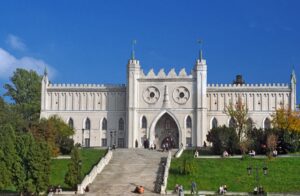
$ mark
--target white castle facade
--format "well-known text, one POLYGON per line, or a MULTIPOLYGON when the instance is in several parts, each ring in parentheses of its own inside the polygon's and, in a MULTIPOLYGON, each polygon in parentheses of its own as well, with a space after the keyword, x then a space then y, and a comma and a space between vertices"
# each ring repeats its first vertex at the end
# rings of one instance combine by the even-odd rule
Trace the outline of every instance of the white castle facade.
POLYGON ((134 148, 141 147, 146 139, 160 148, 163 143, 170 140, 175 147, 182 146, 202 146, 210 129, 217 126, 225 125, 229 126, 233 121, 224 112, 225 107, 231 102, 236 103, 239 97, 249 110, 248 124, 258 128, 266 128, 270 127, 271 114, 277 109, 281 107, 296 109, 296 77, 293 71, 290 84, 207 84, 207 69, 206 60, 201 57, 197 60, 193 69, 189 75, 184 69, 176 73, 173 68, 168 74, 162 69, 156 75, 152 69, 146 74, 142 71, 139 61, 132 57, 127 64, 127 85, 73 84, 50 84, 46 72, 42 80, 41 111, 41 117, 47 118, 53 115, 58 115, 75 130, 73 141, 87 147, 108 146, 114 144, 118 147, 134 148))

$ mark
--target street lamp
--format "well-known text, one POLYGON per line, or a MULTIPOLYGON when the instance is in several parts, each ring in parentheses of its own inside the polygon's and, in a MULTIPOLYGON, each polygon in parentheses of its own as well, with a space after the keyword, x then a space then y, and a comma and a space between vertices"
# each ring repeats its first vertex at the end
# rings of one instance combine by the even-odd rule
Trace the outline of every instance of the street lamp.
POLYGON ((84 128, 82 128, 82 148, 84 145, 84 128))
POLYGON ((261 187, 259 184, 259 169, 262 169, 263 170, 263 174, 266 175, 268 174, 268 167, 267 167, 265 162, 262 168, 261 168, 256 164, 257 165, 253 168, 251 165, 247 167, 247 171, 248 175, 251 175, 253 169, 255 169, 256 172, 255 173, 256 177, 255 175, 256 184, 256 188, 257 189, 253 189, 259 192, 257 193, 263 193, 262 185, 261 187), (259 188, 259 190, 257 190, 258 186, 259 188))

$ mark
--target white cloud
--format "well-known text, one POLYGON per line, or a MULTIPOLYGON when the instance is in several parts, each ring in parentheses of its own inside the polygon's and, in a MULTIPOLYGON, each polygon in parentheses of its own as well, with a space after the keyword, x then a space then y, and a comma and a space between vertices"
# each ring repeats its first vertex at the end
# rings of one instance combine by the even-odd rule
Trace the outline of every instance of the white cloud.
POLYGON ((11 48, 15 50, 24 51, 26 50, 26 46, 24 42, 18 37, 14 35, 10 34, 9 34, 6 40, 6 42, 11 48))
POLYGON ((32 57, 25 56, 19 59, 14 56, 5 50, 1 48, 0 49, 0 79, 8 79, 8 77, 12 76, 12 74, 15 70, 17 68, 21 68, 29 70, 34 70, 38 72, 36 73, 43 74, 45 67, 47 68, 49 76, 51 79, 55 74, 56 70, 42 60, 40 59, 36 59, 32 57))

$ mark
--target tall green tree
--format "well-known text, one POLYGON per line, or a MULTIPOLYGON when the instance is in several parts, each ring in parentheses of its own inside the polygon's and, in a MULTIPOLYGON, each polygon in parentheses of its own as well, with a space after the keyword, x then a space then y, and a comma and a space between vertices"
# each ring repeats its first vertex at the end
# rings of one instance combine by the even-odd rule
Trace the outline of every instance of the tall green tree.
POLYGON ((10 78, 11 84, 5 84, 4 87, 7 91, 4 95, 10 97, 14 103, 18 112, 20 112, 25 120, 30 121, 28 122, 34 121, 39 119, 40 110, 41 88, 41 83, 42 77, 38 75, 35 71, 31 70, 29 71, 21 68, 17 68, 12 77, 10 78))
POLYGON ((74 189, 76 189, 78 183, 79 184, 81 181, 81 160, 79 150, 77 146, 75 146, 72 151, 71 154, 71 161, 68 166, 68 170, 65 176, 65 183, 67 184, 74 189))
POLYGON ((1 125, 0 128, 0 179, 0 189, 2 189, 8 186, 12 185, 13 179, 14 167, 16 163, 17 155, 15 147, 16 139, 14 132, 14 131, 10 125, 6 124, 7 125, 1 125))
POLYGON ((23 133, 18 136, 16 148, 19 156, 18 162, 21 163, 16 165, 16 171, 14 177, 14 184, 17 190, 21 193, 33 193, 37 194, 41 192, 46 190, 49 184, 50 170, 50 152, 47 144, 43 142, 36 142, 33 137, 30 133, 23 133))

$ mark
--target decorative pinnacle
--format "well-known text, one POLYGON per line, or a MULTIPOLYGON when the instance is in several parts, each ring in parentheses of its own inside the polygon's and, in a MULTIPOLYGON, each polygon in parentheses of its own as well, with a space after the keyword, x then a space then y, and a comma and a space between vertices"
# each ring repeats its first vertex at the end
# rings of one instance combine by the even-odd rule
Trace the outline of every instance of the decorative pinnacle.
POLYGON ((132 43, 132 49, 131 56, 131 60, 134 60, 135 58, 135 52, 134 47, 136 43, 136 40, 133 40, 132 43))
POLYGON ((48 74, 47 67, 45 65, 44 72, 44 76, 47 76, 48 74))
POLYGON ((199 39, 198 42, 199 46, 200 44, 199 58, 200 62, 203 58, 202 47, 203 41, 199 39))
POLYGON ((291 78, 293 83, 296 84, 296 75, 294 70, 294 66, 291 67, 293 67, 292 70, 291 78))

